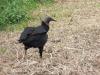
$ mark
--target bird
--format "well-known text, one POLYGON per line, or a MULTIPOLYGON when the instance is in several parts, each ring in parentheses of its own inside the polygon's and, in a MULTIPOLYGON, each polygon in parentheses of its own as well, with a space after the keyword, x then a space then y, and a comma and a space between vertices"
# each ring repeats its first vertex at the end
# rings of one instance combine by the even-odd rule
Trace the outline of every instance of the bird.
POLYGON ((36 27, 26 27, 23 32, 22 32, 18 41, 20 42, 18 43, 23 43, 25 47, 24 48, 25 51, 24 56, 24 60, 25 58, 27 53, 27 49, 34 47, 32 48, 38 48, 39 50, 40 57, 42 60, 42 54, 44 46, 47 41, 48 37, 47 33, 49 29, 49 22, 51 21, 55 21, 56 23, 56 20, 48 16, 45 16, 42 20, 41 25, 40 25, 36 27))

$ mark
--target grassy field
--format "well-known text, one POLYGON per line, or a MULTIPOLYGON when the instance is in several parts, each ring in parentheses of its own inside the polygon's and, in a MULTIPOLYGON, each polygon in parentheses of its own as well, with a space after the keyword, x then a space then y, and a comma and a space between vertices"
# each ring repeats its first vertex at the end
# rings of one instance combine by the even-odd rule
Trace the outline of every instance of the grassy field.
POLYGON ((100 1, 95 0, 95 1, 90 0, 86 1, 86 0, 83 1, 77 0, 78 1, 60 0, 59 1, 55 0, 55 2, 51 4, 43 5, 35 10, 32 9, 30 15, 30 16, 35 17, 24 21, 23 21, 10 27, 10 25, 6 31, 4 31, 0 32, 0 75, 100 75, 100 2, 99 4, 100 1), (51 22, 50 25, 50 29, 48 33, 49 37, 49 38, 44 48, 43 57, 43 58, 41 61, 39 57, 39 52, 37 48, 30 48, 29 50, 28 48, 26 61, 23 60, 24 49, 24 45, 23 44, 19 44, 17 40, 19 39, 21 33, 24 29, 24 27, 29 26, 29 27, 34 26, 40 25, 42 18, 46 15, 50 16, 53 18, 57 20, 57 22, 51 22), (13 26, 16 26, 14 29, 13 26), (13 27, 13 31, 12 29, 13 27))
POLYGON ((49 0, 51 1, 47 0, 18 0, 20 1, 15 0, 11 1, 13 0, 1 0, 0 3, 0 31, 7 30, 7 29, 11 31, 12 30, 15 28, 19 28, 20 23, 21 24, 23 29, 23 26, 27 26, 27 23, 31 20, 32 21, 37 18, 36 17, 34 14, 34 16, 30 15, 34 12, 33 11, 42 9, 41 8, 41 6, 45 6, 43 7, 47 6, 46 7, 54 2, 54 0, 49 0))

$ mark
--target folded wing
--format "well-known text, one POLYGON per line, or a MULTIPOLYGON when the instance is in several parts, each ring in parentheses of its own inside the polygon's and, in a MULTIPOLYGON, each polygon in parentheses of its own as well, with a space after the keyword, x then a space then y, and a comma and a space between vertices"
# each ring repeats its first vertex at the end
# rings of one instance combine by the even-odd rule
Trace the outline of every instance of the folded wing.
MULTIPOLYGON (((20 38, 19 42, 22 43, 20 42, 26 43, 30 42, 34 40, 39 40, 39 38, 37 38, 38 36, 47 32, 42 26, 39 26, 35 28, 31 27, 26 27, 22 33, 20 37, 20 38)), ((41 37, 40 36, 40 38, 41 38, 41 37)))

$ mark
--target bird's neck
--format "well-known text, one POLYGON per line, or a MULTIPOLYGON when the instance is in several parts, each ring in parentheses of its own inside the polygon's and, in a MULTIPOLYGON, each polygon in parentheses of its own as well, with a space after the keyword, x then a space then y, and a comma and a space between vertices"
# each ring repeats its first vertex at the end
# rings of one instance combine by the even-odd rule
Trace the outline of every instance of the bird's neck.
POLYGON ((42 21, 42 24, 41 24, 43 28, 47 31, 49 30, 49 26, 47 25, 42 21))

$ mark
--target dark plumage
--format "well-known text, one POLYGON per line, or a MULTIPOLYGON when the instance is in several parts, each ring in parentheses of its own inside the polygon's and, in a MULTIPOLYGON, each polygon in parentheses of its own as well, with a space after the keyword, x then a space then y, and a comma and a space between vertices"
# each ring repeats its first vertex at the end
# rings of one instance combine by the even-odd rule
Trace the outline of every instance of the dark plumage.
POLYGON ((52 21, 57 21, 48 16, 45 16, 42 21, 41 25, 35 28, 36 27, 26 27, 22 33, 19 40, 18 39, 19 43, 23 43, 25 45, 25 49, 24 60, 26 55, 27 49, 32 47, 35 48, 39 48, 40 57, 42 58, 42 54, 43 48, 45 44, 47 41, 48 37, 47 33, 49 29, 49 22, 52 21))

